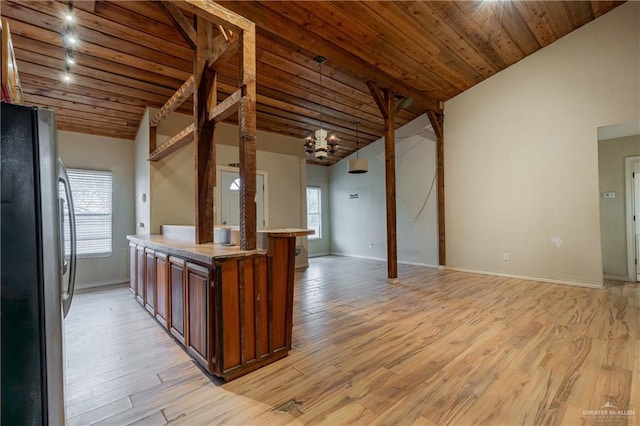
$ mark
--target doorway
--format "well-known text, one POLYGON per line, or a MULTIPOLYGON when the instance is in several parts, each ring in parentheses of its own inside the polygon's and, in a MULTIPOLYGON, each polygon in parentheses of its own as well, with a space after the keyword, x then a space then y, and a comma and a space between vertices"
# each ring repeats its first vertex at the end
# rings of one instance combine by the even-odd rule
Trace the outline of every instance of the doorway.
MULTIPOLYGON (((240 215, 239 196, 241 183, 238 168, 222 166, 218 166, 217 171, 216 206, 216 224, 227 226, 239 226, 240 222, 240 215)), ((257 227, 263 228, 268 226, 268 184, 267 173, 263 171, 257 171, 256 176, 256 193, 257 227)))
POLYGON ((602 251, 603 275, 605 280, 640 282, 636 260, 640 258, 640 122, 630 122, 598 128, 598 149, 600 224, 602 251))
POLYGON ((640 156, 625 157, 625 176, 626 198, 627 250, 627 260, 629 281, 636 282, 640 282, 640 265, 638 265, 638 255, 640 251, 640 212, 640 156))

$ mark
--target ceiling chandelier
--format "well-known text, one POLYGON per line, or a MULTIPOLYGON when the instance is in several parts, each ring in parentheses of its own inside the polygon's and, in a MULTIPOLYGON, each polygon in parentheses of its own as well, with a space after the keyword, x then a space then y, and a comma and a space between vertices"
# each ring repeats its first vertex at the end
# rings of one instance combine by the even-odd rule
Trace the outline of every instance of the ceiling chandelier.
POLYGON ((338 147, 339 138, 332 134, 328 134, 327 130, 324 130, 322 118, 324 111, 323 91, 322 80, 322 65, 326 60, 326 58, 322 56, 318 56, 313 60, 319 64, 320 88, 320 105, 321 109, 320 114, 320 128, 311 134, 304 138, 304 146, 307 154, 319 160, 324 160, 327 156, 335 153, 338 147))

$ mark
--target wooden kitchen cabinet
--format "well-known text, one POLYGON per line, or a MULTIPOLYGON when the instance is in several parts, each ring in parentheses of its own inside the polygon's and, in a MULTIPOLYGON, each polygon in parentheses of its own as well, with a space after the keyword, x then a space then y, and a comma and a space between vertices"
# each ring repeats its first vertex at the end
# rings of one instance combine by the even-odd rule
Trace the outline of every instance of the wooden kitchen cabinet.
POLYGON ((155 251, 147 248, 145 251, 145 263, 146 261, 145 270, 145 307, 151 314, 155 316, 156 278, 155 269, 155 251))
POLYGON ((267 250, 246 251, 215 245, 202 245, 192 249, 179 240, 173 245, 161 236, 130 236, 132 261, 131 272, 135 277, 138 298, 146 301, 147 309, 186 349, 190 356, 212 374, 229 381, 285 357, 291 349, 293 306, 295 250, 295 238, 298 232, 285 230, 268 234, 267 250))
POLYGON ((212 273, 210 269, 187 261, 186 266, 187 283, 188 305, 188 352, 203 366, 210 372, 213 372, 213 332, 215 325, 213 320, 214 316, 211 299, 213 282, 212 279, 212 273))
POLYGON ((167 255, 156 251, 155 256, 155 269, 156 313, 156 317, 163 327, 167 329, 169 328, 170 297, 169 286, 169 264, 167 255))
POLYGON ((170 309, 169 313, 170 319, 170 332, 176 339, 186 346, 186 342, 185 295, 186 291, 185 284, 185 260, 171 256, 169 258, 169 280, 170 302, 170 309))
POLYGON ((132 243, 129 243, 129 260, 130 264, 129 279, 130 277, 129 284, 129 288, 131 292, 135 295, 137 293, 136 282, 137 275, 136 266, 136 244, 132 243))
POLYGON ((146 262, 145 255, 145 246, 138 245, 136 248, 136 296, 139 303, 143 306, 145 305, 145 270, 146 262))

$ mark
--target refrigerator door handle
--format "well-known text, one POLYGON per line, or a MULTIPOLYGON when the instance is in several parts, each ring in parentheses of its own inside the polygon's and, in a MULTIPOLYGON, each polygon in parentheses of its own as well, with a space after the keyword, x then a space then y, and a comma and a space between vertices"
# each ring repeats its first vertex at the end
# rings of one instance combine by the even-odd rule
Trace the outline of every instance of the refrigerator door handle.
POLYGON ((67 271, 68 263, 64 256, 65 252, 65 241, 64 234, 65 236, 64 228, 65 230, 64 221, 64 208, 65 200, 59 197, 59 217, 61 218, 59 221, 59 236, 60 234, 59 243, 59 253, 61 253, 60 258, 60 276, 64 275, 67 271))
MULTIPOLYGON (((73 203, 71 190, 66 169, 60 159, 58 159, 58 180, 63 183, 69 212, 70 240, 70 252, 69 275, 69 281, 62 293, 63 317, 66 317, 70 308, 72 302, 75 285, 77 256, 76 249, 77 238, 74 207, 73 203)), ((66 263, 64 250, 60 254, 62 258, 62 270, 66 270, 66 263)), ((61 246, 64 249, 64 234, 61 234, 60 237, 62 241, 61 246)), ((60 221, 64 222, 64 216, 60 216, 60 221)))

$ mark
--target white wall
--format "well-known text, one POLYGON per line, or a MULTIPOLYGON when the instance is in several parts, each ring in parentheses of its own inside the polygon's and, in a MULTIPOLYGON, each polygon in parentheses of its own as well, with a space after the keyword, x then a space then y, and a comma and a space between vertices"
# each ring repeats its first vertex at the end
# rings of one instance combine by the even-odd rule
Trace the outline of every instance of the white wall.
POLYGON ((331 236, 332 230, 330 216, 330 188, 329 184, 330 176, 330 168, 325 166, 311 165, 306 165, 307 177, 307 186, 319 187, 321 191, 321 230, 322 234, 321 239, 308 239, 309 253, 309 257, 327 255, 331 253, 331 236))
MULTIPOLYGON (((437 205, 436 184, 432 186, 436 170, 435 136, 425 128, 429 125, 426 115, 422 115, 406 125, 396 130, 396 153, 397 241, 399 262, 434 266, 438 265, 437 205)), ((330 219, 332 226, 331 252, 335 254, 387 260, 384 140, 381 139, 360 150, 360 157, 369 160, 369 172, 365 174, 348 174, 348 161, 353 155, 332 166, 330 172, 330 219), (358 198, 349 199, 357 193, 358 198)))
POLYGON ((445 106, 445 177, 447 265, 454 268, 600 286, 603 280, 599 211, 597 130, 599 126, 636 120, 640 115, 640 29, 640 4, 630 1, 447 102, 445 106), (509 252, 511 261, 503 261, 503 252, 509 252))
POLYGON ((600 211, 603 266, 603 273, 606 278, 626 280, 628 276, 627 261, 626 206, 625 157, 640 156, 640 135, 598 141, 600 211), (615 192, 615 198, 604 198, 604 192, 615 192))
POLYGON ((128 242, 125 235, 134 233, 134 141, 82 134, 73 132, 59 131, 58 136, 58 143, 59 155, 67 168, 72 168, 111 171, 113 180, 112 209, 112 229, 113 233, 112 242, 112 254, 106 257, 82 258, 78 260, 77 271, 77 288, 128 282, 128 242))

